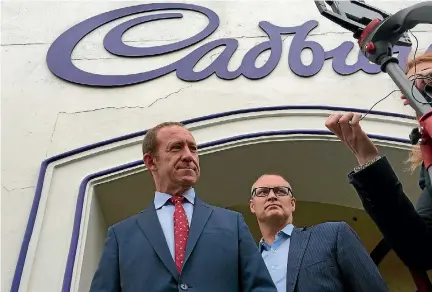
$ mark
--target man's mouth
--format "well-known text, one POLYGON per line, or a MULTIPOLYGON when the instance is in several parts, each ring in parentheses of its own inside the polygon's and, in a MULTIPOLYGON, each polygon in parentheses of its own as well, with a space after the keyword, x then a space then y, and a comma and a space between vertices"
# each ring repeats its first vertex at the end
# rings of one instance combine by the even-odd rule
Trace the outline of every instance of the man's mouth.
POLYGON ((280 205, 276 204, 272 204, 268 205, 265 209, 271 208, 274 207, 280 207, 280 205))
POLYGON ((188 170, 195 171, 195 168, 187 167, 181 167, 176 169, 181 170, 188 170))

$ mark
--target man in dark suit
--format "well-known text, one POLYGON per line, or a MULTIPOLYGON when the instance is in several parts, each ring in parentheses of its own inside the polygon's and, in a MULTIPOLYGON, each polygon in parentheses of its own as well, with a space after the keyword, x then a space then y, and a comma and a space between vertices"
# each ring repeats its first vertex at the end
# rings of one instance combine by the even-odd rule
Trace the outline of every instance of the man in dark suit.
POLYGON ((279 175, 263 175, 253 184, 250 202, 250 209, 256 216, 262 234, 259 249, 275 284, 279 292, 328 292, 348 291, 353 292, 379 292, 388 290, 376 266, 353 230, 345 222, 327 222, 308 228, 297 228, 292 224, 295 207, 295 201, 290 184, 279 175))
POLYGON ((146 134, 143 143, 144 161, 154 180, 156 191, 153 204, 140 213, 114 225, 109 227, 104 249, 92 282, 90 291, 95 292, 145 292, 193 291, 198 292, 235 292, 240 291, 273 292, 277 291, 251 234, 242 216, 238 213, 206 204, 196 196, 193 187, 199 179, 200 173, 197 145, 191 133, 179 123, 169 122, 156 126, 146 134))

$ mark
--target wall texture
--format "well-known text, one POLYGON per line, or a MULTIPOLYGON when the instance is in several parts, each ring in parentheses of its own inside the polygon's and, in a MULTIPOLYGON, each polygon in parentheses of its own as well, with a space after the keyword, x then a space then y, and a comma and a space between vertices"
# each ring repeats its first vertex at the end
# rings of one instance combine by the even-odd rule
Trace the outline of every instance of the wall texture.
MULTIPOLYGON (((186 2, 210 9, 219 16, 219 26, 215 32, 197 44, 170 54, 138 58, 127 58, 111 54, 103 48, 104 38, 111 29, 131 19, 156 12, 133 15, 109 22, 85 36, 73 50, 71 61, 77 68, 90 73, 107 75, 116 74, 124 75, 151 71, 177 62, 177 71, 153 80, 123 87, 102 88, 75 84, 56 77, 47 66, 47 53, 54 41, 69 28, 93 16, 116 9, 146 3, 110 1, 59 1, 2 1, 2 75, 1 79, 2 115, 2 289, 9 291, 33 199, 41 162, 46 158, 89 144, 149 128, 159 122, 167 120, 182 120, 237 109, 286 105, 325 105, 366 109, 396 88, 387 75, 359 72, 343 76, 334 71, 349 73, 353 68, 340 67, 331 59, 324 62, 321 70, 314 76, 302 77, 297 74, 311 74, 313 69, 301 69, 300 60, 305 65, 320 61, 320 48, 315 49, 315 55, 306 49, 300 56, 294 51, 305 44, 300 34, 311 21, 318 21, 318 26, 308 34, 307 40, 316 42, 328 53, 345 42, 353 42, 352 35, 321 16, 312 1, 192 1, 186 2), (223 47, 216 48, 203 57, 194 69, 197 73, 209 66, 218 72, 219 76, 233 80, 223 80, 214 74, 204 80, 192 82, 184 81, 199 78, 186 69, 191 63, 185 56, 208 43, 225 38, 231 39, 229 49, 237 39, 238 48, 230 59, 224 59, 223 47), (261 25, 270 35, 273 55, 281 47, 279 59, 267 52, 256 58, 255 67, 265 66, 260 70, 252 69, 253 59, 248 60, 253 46, 269 41, 269 36, 258 26, 261 21, 267 21, 261 25), (275 69, 265 77, 253 80, 265 71, 271 62, 277 62, 275 69), (234 73, 241 64, 244 75, 234 79, 235 74, 226 72, 225 68, 234 73), (292 30, 298 30, 295 38, 292 30)), ((113 48, 123 48, 133 54, 136 50, 130 47, 147 48, 175 43, 197 35, 209 22, 205 16, 196 12, 173 10, 156 13, 182 13, 184 18, 155 21, 133 27, 124 34, 122 40, 127 47, 121 47, 115 35, 105 40, 113 48)), ((378 110, 413 115, 412 110, 403 107, 396 92, 374 108, 378 110)), ((419 41, 419 51, 425 51, 432 43, 431 26, 418 26, 412 31, 419 41)), ((380 1, 373 4, 392 13, 420 1, 380 1)), ((52 68, 60 70, 66 61, 60 50, 50 55, 52 68)), ((356 64, 358 50, 356 45, 345 61, 349 65, 356 64)), ((99 82, 93 76, 83 75, 81 81, 92 83, 99 82)), ((343 62, 343 49, 338 49, 333 59, 343 62)), ((124 77, 112 78, 111 83, 119 83, 124 77)), ((153 53, 161 51, 154 48, 153 53)))

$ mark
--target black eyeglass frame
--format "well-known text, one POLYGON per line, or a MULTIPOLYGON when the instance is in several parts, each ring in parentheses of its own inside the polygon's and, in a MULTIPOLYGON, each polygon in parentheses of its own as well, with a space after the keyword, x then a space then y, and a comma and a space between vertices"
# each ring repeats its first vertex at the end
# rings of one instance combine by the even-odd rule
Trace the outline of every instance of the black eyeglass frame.
POLYGON ((272 190, 276 197, 280 197, 289 196, 294 197, 293 193, 291 188, 286 186, 276 186, 274 187, 259 187, 253 188, 251 194, 251 198, 255 197, 253 196, 260 197, 267 197, 270 193, 272 190), (281 189, 279 188, 287 189, 287 194, 285 195, 277 195, 275 191, 275 189, 279 189, 277 188, 281 189), (259 195, 261 196, 256 195, 256 191, 259 189, 268 189, 268 193, 265 195, 259 195))

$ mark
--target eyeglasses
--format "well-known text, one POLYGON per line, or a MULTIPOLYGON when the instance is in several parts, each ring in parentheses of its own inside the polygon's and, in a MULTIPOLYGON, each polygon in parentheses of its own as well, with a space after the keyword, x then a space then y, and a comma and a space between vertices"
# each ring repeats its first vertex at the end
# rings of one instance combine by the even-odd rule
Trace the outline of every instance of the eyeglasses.
POLYGON ((252 192, 251 197, 267 197, 270 193, 271 189, 272 190, 276 197, 289 196, 293 196, 292 191, 290 187, 282 186, 278 186, 274 187, 258 187, 253 189, 252 192))

